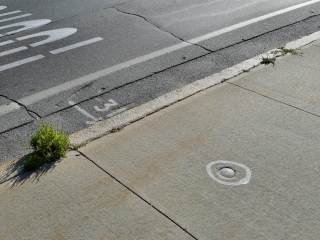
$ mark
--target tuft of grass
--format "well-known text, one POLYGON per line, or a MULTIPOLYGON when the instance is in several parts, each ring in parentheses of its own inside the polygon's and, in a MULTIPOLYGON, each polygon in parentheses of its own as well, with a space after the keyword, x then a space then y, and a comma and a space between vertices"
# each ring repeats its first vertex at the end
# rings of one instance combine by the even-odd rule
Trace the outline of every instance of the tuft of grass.
POLYGON ((270 57, 263 57, 260 63, 263 64, 268 65, 269 64, 273 64, 274 66, 276 59, 276 57, 268 58, 270 57))
POLYGON ((31 134, 30 144, 29 148, 33 150, 28 159, 24 161, 24 168, 27 170, 34 170, 46 163, 52 162, 64 157, 69 147, 71 146, 69 140, 68 136, 61 130, 57 130, 53 128, 51 124, 45 123, 41 123, 43 124, 39 124, 39 128, 36 134, 31 134))

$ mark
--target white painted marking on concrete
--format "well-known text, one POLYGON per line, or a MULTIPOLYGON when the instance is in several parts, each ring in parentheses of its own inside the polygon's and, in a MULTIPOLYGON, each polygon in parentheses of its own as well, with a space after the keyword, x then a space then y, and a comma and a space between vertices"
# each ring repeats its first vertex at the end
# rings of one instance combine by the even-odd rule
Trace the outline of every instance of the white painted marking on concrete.
MULTIPOLYGON (((42 91, 19 100, 23 104, 27 106, 62 92, 84 84, 92 82, 100 78, 108 75, 115 72, 135 65, 146 61, 172 52, 186 47, 192 45, 191 43, 183 42, 145 55, 101 70, 87 75, 62 84, 46 90, 42 91)), ((219 74, 220 76, 224 74, 226 79, 230 76, 234 76, 234 72, 239 75, 241 67, 245 67, 245 69, 249 67, 258 65, 260 62, 260 56, 257 56, 233 67, 225 70, 219 74)), ((300 4, 280 11, 288 12, 293 10, 299 8, 315 3, 320 2, 320 0, 315 0, 300 4)), ((207 39, 210 33, 193 39, 189 40, 195 42, 200 41, 200 38, 204 40, 207 39)), ((214 85, 221 81, 217 75, 213 75, 216 77, 211 77, 212 79, 215 78, 214 85)), ((211 33, 211 34, 215 36, 216 32, 211 33)), ((221 33, 221 35, 224 29, 220 29, 221 33)), ((278 15, 281 14, 277 10, 278 15)), ((228 30, 231 31, 229 26, 228 30)), ((204 84, 208 86, 208 83, 204 84)), ((0 115, 2 114, 0 110, 0 115)), ((201 90, 197 90, 196 92, 201 90)))
POLYGON ((13 43, 15 42, 12 40, 7 40, 9 41, 0 42, 0 46, 2 46, 13 43))
POLYGON ((198 43, 205 40, 224 34, 249 25, 277 16, 297 9, 316 3, 320 2, 320 0, 313 0, 293 6, 277 11, 268 14, 255 18, 236 24, 217 31, 212 32, 196 38, 194 38, 188 41, 188 42, 193 43, 198 43))
MULTIPOLYGON (((14 14, 22 12, 19 10, 16 11, 9 12, 1 14, 0 13, 0 17, 14 14)), ((1 10, 1 9, 0 8, 0 10, 1 10)))
MULTIPOLYGON (((35 56, 21 60, 15 62, 0 66, 0 72, 6 70, 22 65, 28 63, 36 61, 45 57, 46 56, 41 55, 37 55, 35 56)), ((0 110, 0 115, 2 115, 1 111, 0 110)))
POLYGON ((54 54, 58 54, 64 52, 77 48, 91 44, 102 40, 104 39, 100 37, 96 37, 98 38, 95 38, 81 42, 64 47, 54 50, 50 51, 50 53, 54 54))
POLYGON ((33 47, 34 47, 42 45, 59 40, 67 37, 77 32, 77 29, 75 28, 61 28, 59 29, 55 29, 47 31, 40 32, 33 34, 17 38, 18 41, 22 41, 23 40, 41 36, 48 36, 48 38, 44 40, 31 44, 29 45, 33 47))
POLYGON ((0 10, 6 9, 8 7, 4 6, 0 6, 0 10))
POLYGON ((33 20, 21 22, 16 23, 3 26, 0 27, 0 31, 1 30, 9 28, 13 28, 21 26, 21 28, 10 32, 5 33, 8 35, 13 34, 26 30, 39 27, 47 24, 51 22, 51 20, 49 19, 40 19, 38 20, 33 20))
POLYGON ((0 52, 0 57, 12 54, 13 53, 15 53, 28 49, 27 47, 23 46, 21 47, 20 47, 13 49, 2 52, 0 52))
POLYGON ((122 107, 124 108, 121 108, 107 115, 106 117, 112 117, 120 113, 125 111, 126 110, 128 109, 126 107, 122 107))
POLYGON ((104 108, 101 108, 97 106, 94 106, 94 109, 99 112, 109 111, 109 110, 112 106, 116 106, 119 104, 112 99, 109 99, 108 102, 110 103, 106 103, 104 104, 104 108))
POLYGON ((27 17, 33 15, 31 14, 23 14, 25 15, 21 15, 9 18, 5 19, 1 19, 0 22, 0 23, 3 22, 10 21, 16 19, 27 17))
POLYGON ((92 115, 80 107, 76 105, 73 101, 69 101, 69 105, 73 106, 74 108, 87 117, 92 119, 94 121, 86 121, 87 124, 93 124, 97 122, 102 120, 101 116, 100 118, 97 118, 92 115))
POLYGON ((206 167, 207 172, 212 179, 217 182, 224 185, 232 186, 236 186, 245 184, 249 183, 251 177, 251 173, 250 169, 246 166, 242 164, 235 162, 231 161, 219 160, 218 161, 214 161, 208 164, 206 167), (236 182, 227 182, 220 179, 215 176, 212 172, 211 167, 216 164, 229 164, 238 166, 244 169, 246 173, 245 177, 240 180, 236 182))

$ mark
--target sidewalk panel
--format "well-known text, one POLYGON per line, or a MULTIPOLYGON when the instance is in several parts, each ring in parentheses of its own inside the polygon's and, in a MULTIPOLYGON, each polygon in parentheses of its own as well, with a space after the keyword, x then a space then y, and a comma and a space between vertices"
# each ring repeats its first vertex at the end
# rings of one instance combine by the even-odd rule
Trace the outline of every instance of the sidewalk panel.
POLYGON ((265 67, 261 67, 253 70, 243 76, 239 76, 229 81, 237 85, 275 99, 277 100, 320 116, 320 108, 319 104, 320 98, 320 80, 319 82, 320 70, 319 66, 320 58, 320 47, 315 44, 320 44, 320 42, 316 42, 297 51, 303 55, 286 56, 277 60, 274 66, 270 65, 265 67))
MULTIPOLYGON (((134 191, 145 198, 179 224, 200 239, 319 239, 320 212, 318 202, 320 191, 318 187, 320 166, 319 161, 320 151, 319 147, 320 119, 314 116, 230 84, 225 83, 189 98, 133 124, 114 134, 109 135, 89 144, 81 150, 90 158, 134 191), (243 164, 251 169, 252 176, 248 185, 226 186, 214 181, 206 172, 207 163, 218 160, 229 160, 243 164)), ((244 176, 240 169, 236 172, 235 181, 239 180, 244 176)))
POLYGON ((32 174, 25 173, 11 182, 7 182, 0 185, 0 225, 1 239, 191 239, 189 235, 165 217, 113 179, 92 163, 81 156, 75 156, 72 151, 66 159, 46 170, 32 174))

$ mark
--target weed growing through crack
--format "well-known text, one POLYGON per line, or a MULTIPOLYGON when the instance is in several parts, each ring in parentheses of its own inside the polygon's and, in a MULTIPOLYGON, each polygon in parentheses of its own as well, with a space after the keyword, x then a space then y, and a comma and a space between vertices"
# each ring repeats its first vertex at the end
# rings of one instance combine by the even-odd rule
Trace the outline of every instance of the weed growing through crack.
POLYGON ((37 133, 31 135, 30 144, 29 148, 33 150, 28 159, 24 163, 24 168, 27 170, 33 170, 37 168, 46 163, 55 161, 62 157, 64 157, 68 149, 71 145, 68 136, 61 130, 57 130, 53 128, 51 124, 45 123, 41 123, 43 124, 39 124, 39 128, 37 133))
POLYGON ((270 57, 263 57, 260 63, 263 64, 268 65, 269 64, 273 64, 274 66, 276 59, 276 57, 268 58, 270 57))
POLYGON ((276 50, 271 53, 276 54, 281 53, 281 56, 284 56, 290 53, 290 54, 295 55, 302 55, 302 53, 300 53, 297 51, 293 49, 287 49, 283 47, 280 47, 279 50, 276 50))

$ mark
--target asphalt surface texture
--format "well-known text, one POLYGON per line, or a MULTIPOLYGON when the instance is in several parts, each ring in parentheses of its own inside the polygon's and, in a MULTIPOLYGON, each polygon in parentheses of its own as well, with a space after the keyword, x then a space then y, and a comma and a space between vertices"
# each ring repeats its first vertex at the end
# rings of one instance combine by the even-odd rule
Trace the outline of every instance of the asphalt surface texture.
POLYGON ((288 54, 277 58, 274 65, 261 65, 224 82, 207 89, 127 126, 121 130, 93 141, 76 151, 70 151, 61 161, 46 165, 36 171, 21 173, 12 179, 11 174, 20 168, 19 162, 1 168, 0 201, 1 239, 235 239, 239 240, 254 239, 262 240, 267 239, 305 239, 316 240, 320 238, 319 181, 319 141, 320 107, 319 82, 320 40, 296 50, 297 55, 288 54))
POLYGON ((222 1, 110 1, 44 1, 40 3, 31 0, 20 2, 3 0, 0 9, 0 122, 0 165, 30 152, 26 149, 31 133, 35 132, 39 122, 49 122, 58 128, 62 128, 70 135, 96 123, 145 103, 162 95, 220 71, 252 57, 319 30, 319 4, 315 1, 308 5, 260 20, 256 19, 308 1, 233 1, 226 3, 222 1), (232 29, 200 41, 191 41, 201 36, 230 27, 234 25, 232 29), (240 27, 234 26, 251 20, 250 24, 240 27), (22 31, 22 27, 29 28, 22 31), (168 48, 175 46, 174 50, 168 48))

